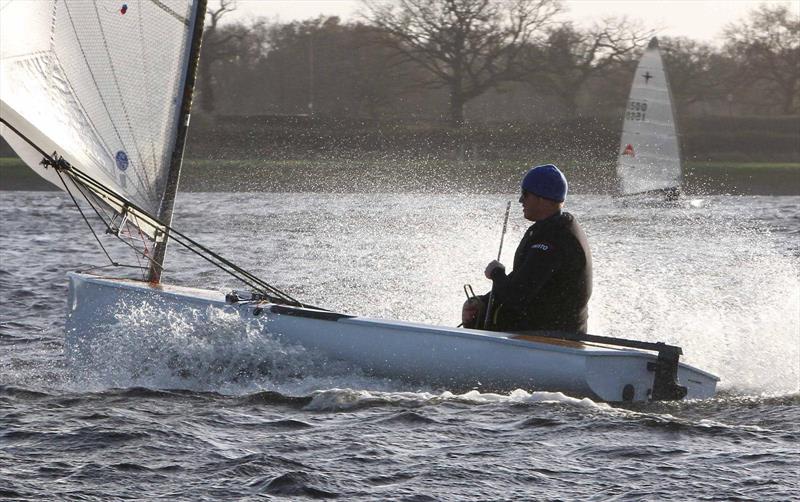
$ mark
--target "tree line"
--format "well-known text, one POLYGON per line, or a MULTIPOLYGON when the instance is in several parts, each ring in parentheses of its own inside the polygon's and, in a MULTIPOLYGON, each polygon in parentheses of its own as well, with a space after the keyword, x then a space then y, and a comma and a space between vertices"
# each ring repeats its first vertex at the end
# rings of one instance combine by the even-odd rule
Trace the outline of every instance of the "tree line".
MULTIPOLYGON (((605 18, 586 28, 562 19, 563 5, 557 0, 364 0, 364 18, 347 22, 332 16, 282 24, 261 19, 224 23, 223 18, 236 7, 234 0, 224 0, 208 13, 200 63, 197 96, 199 109, 207 115, 304 116, 346 122, 445 123, 457 129, 467 123, 516 122, 534 123, 544 118, 615 117, 623 109, 638 57, 655 33, 626 18, 605 18)), ((683 37, 658 38, 679 116, 800 115, 800 17, 784 4, 763 4, 722 32, 723 44, 716 46, 683 37)))

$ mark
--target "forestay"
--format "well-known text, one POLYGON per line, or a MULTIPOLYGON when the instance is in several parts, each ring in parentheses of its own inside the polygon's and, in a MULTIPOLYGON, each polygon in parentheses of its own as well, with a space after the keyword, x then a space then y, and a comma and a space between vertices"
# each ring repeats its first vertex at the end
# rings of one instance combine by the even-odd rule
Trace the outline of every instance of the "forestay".
MULTIPOLYGON (((170 162, 175 145, 194 18, 198 9, 193 0, 71 1, 2 0, 0 4, 0 116, 7 125, 0 125, 0 132, 25 162, 39 174, 63 189, 63 183, 54 169, 41 166, 42 153, 24 141, 22 136, 48 154, 56 154, 97 182, 93 194, 120 214, 127 202, 157 218, 164 195, 170 162)), ((138 226, 151 236, 158 226, 139 217, 138 226)))
POLYGON ((681 169, 680 154, 670 91, 667 77, 659 50, 657 39, 653 38, 637 66, 626 108, 617 168, 621 194, 633 194, 651 191, 665 191, 677 189, 681 181, 681 169))

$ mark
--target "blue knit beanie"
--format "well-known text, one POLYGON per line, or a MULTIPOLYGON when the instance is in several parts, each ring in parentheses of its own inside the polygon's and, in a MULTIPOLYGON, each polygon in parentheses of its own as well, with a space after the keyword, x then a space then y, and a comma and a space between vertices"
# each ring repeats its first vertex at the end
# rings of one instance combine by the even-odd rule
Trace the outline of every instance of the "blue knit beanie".
POLYGON ((566 179, 562 172, 554 165, 549 164, 532 167, 524 177, 521 184, 522 189, 544 198, 550 199, 559 202, 564 202, 568 191, 568 184, 566 179))

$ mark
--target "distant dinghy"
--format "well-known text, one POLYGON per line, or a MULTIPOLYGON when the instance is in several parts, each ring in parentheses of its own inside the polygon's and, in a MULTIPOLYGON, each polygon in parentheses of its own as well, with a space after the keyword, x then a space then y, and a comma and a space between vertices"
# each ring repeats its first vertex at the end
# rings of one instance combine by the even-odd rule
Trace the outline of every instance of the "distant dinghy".
POLYGON ((678 196, 681 182, 681 160, 674 112, 668 80, 659 49, 657 38, 653 37, 639 62, 634 76, 626 108, 617 166, 617 173, 619 181, 619 195, 625 196, 643 194, 664 194, 668 199, 678 196))

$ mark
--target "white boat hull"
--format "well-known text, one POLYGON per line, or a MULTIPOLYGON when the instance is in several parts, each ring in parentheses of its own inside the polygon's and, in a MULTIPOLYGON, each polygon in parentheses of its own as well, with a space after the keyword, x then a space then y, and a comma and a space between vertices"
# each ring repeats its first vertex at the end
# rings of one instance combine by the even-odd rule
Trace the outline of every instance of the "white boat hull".
MULTIPOLYGON (((146 303, 176 312, 189 309, 197 313, 212 307, 235 313, 245 321, 257 316, 263 321, 264 333, 285 345, 296 345, 330 359, 344 362, 370 375, 419 383, 451 390, 511 391, 515 389, 557 391, 573 396, 605 401, 623 401, 623 390, 628 386, 626 400, 642 401, 648 399, 653 389, 655 373, 651 369, 657 355, 642 351, 540 338, 514 339, 512 334, 453 328, 365 318, 263 303, 228 303, 222 292, 165 285, 154 286, 143 282, 70 273, 68 313, 66 327, 66 352, 68 360, 90 357, 92 346, 106 330, 95 328, 117 323, 116 314, 123 307, 146 303)), ((718 377, 681 363, 678 369, 678 383, 687 388, 686 399, 708 398, 714 396, 718 377)))

